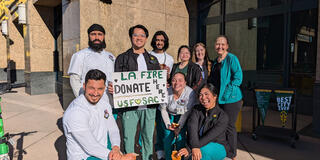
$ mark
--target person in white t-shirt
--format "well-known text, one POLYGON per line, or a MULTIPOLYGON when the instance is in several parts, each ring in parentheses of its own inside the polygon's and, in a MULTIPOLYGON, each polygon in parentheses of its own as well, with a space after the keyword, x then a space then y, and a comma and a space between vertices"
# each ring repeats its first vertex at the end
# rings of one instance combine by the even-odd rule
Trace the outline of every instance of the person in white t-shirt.
POLYGON ((105 84, 106 76, 102 71, 96 69, 88 71, 86 75, 84 85, 83 83, 84 92, 71 103, 65 112, 63 118, 63 124, 64 132, 66 137, 67 155, 67 160, 93 160, 91 159, 100 160, 132 160, 136 159, 136 154, 132 153, 123 155, 120 151, 120 136, 118 127, 112 114, 112 110, 110 104, 103 98, 106 86, 105 84), (108 148, 108 142, 111 141, 111 148, 108 148))
MULTIPOLYGON (((169 39, 167 35, 164 31, 157 31, 154 35, 151 42, 151 45, 153 49, 154 50, 149 53, 154 56, 158 59, 161 69, 166 69, 167 71, 167 78, 169 79, 170 74, 174 61, 173 57, 167 53, 166 52, 166 51, 169 47, 169 39)), ((156 129, 157 133, 156 140, 155 149, 158 159, 166 158, 164 156, 163 137, 163 129, 160 125, 156 125, 156 129)), ((161 114, 159 108, 158 108, 156 112, 156 124, 160 124, 164 122, 162 122, 161 114)))
POLYGON ((167 53, 166 52, 169 46, 169 39, 167 35, 164 31, 157 31, 154 35, 151 42, 151 45, 153 49, 150 53, 151 54, 157 58, 159 63, 160 63, 161 69, 166 69, 168 74, 170 75, 170 74, 174 61, 173 57, 167 53))
MULTIPOLYGON (((112 81, 112 72, 114 72, 114 64, 115 58, 113 54, 104 50, 106 48, 105 37, 105 30, 101 25, 97 24, 93 24, 87 29, 89 39, 88 43, 89 47, 81 50, 73 54, 70 63, 68 73, 70 76, 70 83, 75 97, 78 97, 83 91, 82 84, 84 83, 84 79, 87 72, 92 69, 98 69, 105 73, 107 77, 106 85, 112 81)), ((112 103, 112 100, 109 102, 112 103)), ((109 96, 110 99, 110 95, 109 96)))

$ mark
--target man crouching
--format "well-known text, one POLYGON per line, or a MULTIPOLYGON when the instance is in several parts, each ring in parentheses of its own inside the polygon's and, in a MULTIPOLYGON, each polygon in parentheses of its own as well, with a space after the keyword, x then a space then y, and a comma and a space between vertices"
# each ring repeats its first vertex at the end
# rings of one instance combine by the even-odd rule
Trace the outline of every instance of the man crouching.
POLYGON ((88 71, 85 77, 85 82, 83 86, 85 93, 73 100, 64 114, 63 119, 63 127, 66 138, 67 154, 68 160, 101 160, 136 160, 136 153, 131 153, 123 155, 120 151, 120 136, 118 127, 114 118, 112 115, 112 109, 107 99, 104 94, 105 88, 106 75, 100 70, 95 69, 88 71), (109 139, 111 143, 111 147, 108 147, 108 143, 109 139))

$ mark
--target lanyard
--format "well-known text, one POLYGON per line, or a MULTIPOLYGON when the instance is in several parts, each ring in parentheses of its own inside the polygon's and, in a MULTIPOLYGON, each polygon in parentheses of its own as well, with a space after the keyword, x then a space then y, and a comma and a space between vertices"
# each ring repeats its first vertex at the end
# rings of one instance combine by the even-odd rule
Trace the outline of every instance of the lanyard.
POLYGON ((164 59, 163 64, 165 64, 166 60, 166 53, 164 51, 164 59))

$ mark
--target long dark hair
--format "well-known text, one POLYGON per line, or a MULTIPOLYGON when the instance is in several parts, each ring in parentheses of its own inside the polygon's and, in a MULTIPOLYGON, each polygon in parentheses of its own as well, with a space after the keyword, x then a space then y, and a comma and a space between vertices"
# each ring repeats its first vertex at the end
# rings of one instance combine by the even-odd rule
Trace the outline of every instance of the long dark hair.
POLYGON ((166 51, 169 47, 169 39, 167 35, 164 31, 157 31, 154 35, 151 42, 151 45, 154 51, 155 50, 157 49, 156 42, 156 37, 160 35, 162 35, 164 38, 164 45, 163 50, 166 51))

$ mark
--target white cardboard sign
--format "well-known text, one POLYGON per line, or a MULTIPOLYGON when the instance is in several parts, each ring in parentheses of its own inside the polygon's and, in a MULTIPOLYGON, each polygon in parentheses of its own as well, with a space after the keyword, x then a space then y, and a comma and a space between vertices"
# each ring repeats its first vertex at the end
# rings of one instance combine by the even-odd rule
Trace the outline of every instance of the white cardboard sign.
POLYGON ((151 70, 147 71, 143 71, 121 72, 115 72, 112 74, 113 80, 113 90, 114 108, 123 108, 137 106, 147 105, 154 104, 167 103, 167 72, 166 70, 151 70))

